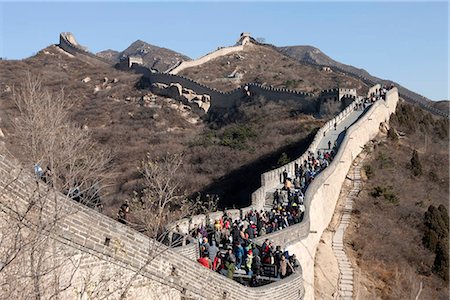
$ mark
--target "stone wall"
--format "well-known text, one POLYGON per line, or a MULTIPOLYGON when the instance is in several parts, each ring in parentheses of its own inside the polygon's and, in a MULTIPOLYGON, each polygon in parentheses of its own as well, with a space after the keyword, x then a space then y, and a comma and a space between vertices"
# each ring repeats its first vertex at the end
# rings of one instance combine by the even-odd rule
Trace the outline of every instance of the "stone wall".
POLYGON ((205 85, 183 76, 164 73, 153 73, 146 67, 134 65, 132 69, 141 74, 148 80, 150 84, 157 83, 163 83, 169 85, 172 83, 179 83, 185 88, 193 90, 197 94, 208 94, 211 99, 211 105, 210 110, 215 111, 226 110, 234 107, 246 99, 247 91, 253 96, 261 96, 270 101, 299 101, 303 104, 302 109, 305 113, 313 113, 317 111, 317 101, 314 95, 315 94, 280 88, 276 88, 255 83, 251 83, 245 84, 229 92, 223 92, 205 85))
POLYGON ((356 157, 362 150, 364 145, 376 136, 379 131, 380 123, 389 121, 390 115, 395 112, 398 100, 398 92, 396 88, 389 90, 386 96, 386 100, 380 100, 374 103, 370 109, 353 125, 348 129, 341 145, 333 161, 310 185, 305 195, 305 204, 306 208, 305 221, 309 221, 310 225, 307 237, 302 239, 296 243, 290 245, 288 249, 290 253, 295 253, 299 259, 304 271, 304 277, 306 293, 305 299, 314 299, 314 260, 316 249, 323 231, 328 225, 332 217, 341 188, 351 164, 356 157))
POLYGON ((110 65, 109 61, 98 56, 90 52, 84 47, 78 44, 72 34, 67 32, 64 32, 60 34, 60 41, 58 45, 60 48, 69 53, 73 55, 83 55, 84 59, 92 63, 102 63, 110 65))
MULTIPOLYGON (((281 281, 257 288, 246 287, 219 274, 205 268, 191 258, 185 256, 150 239, 144 235, 132 229, 78 203, 71 201, 58 194, 52 201, 48 201, 41 207, 45 218, 51 218, 56 203, 67 213, 59 220, 57 229, 51 233, 51 237, 63 251, 54 260, 83 257, 83 263, 76 269, 73 284, 66 292, 64 299, 76 298, 88 273, 96 280, 113 272, 112 278, 117 278, 109 283, 103 282, 105 288, 117 286, 139 270, 139 276, 130 291, 130 295, 141 295, 135 298, 178 299, 183 296, 195 299, 284 299, 303 299, 304 290, 301 270, 281 281), (153 253, 155 249, 159 252, 157 259, 148 261, 149 253, 153 253)), ((0 204, 3 211, 24 211, 35 198, 36 181, 24 171, 19 175, 20 169, 4 156, 0 156, 0 204)), ((45 194, 45 186, 41 182, 39 191, 45 194)))
POLYGON ((376 94, 377 95, 380 93, 378 92, 381 87, 381 85, 379 84, 377 84, 375 85, 368 90, 367 97, 371 97, 371 96, 376 94))
POLYGON ((338 124, 344 119, 352 112, 353 112, 355 107, 354 103, 352 103, 334 118, 330 120, 321 127, 316 134, 311 144, 307 150, 303 155, 287 164, 276 169, 266 172, 261 175, 261 187, 255 191, 252 195, 252 206, 259 210, 262 209, 265 203, 266 193, 276 188, 281 182, 282 174, 285 169, 289 174, 295 174, 295 164, 302 164, 305 159, 306 161, 309 152, 316 153, 318 144, 323 136, 325 132, 333 128, 335 123, 338 124))
POLYGON ((177 74, 183 70, 187 68, 198 66, 216 58, 236 52, 242 51, 244 48, 244 44, 241 45, 221 48, 215 51, 210 53, 203 56, 198 59, 189 61, 184 61, 179 64, 174 68, 169 69, 168 72, 171 74, 177 74))

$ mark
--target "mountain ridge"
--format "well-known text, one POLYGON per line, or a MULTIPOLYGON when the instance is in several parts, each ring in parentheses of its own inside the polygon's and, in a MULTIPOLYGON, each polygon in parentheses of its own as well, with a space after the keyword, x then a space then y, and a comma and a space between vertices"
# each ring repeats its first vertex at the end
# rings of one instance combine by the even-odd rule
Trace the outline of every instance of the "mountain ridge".
POLYGON ((118 63, 129 56, 137 56, 142 57, 144 66, 154 69, 158 71, 162 72, 179 62, 185 60, 191 60, 188 56, 170 49, 153 45, 139 39, 129 45, 127 48, 120 52, 116 50, 109 49, 98 52, 96 55, 109 60, 113 63, 118 63))

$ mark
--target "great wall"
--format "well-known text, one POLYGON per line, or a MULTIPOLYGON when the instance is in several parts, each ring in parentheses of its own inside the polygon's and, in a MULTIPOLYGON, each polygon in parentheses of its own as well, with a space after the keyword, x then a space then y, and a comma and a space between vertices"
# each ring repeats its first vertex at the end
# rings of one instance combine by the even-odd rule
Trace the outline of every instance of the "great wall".
MULTIPOLYGON (((330 219, 343 181, 352 162, 364 145, 377 134, 380 123, 386 122, 394 111, 398 100, 397 90, 394 88, 387 93, 386 100, 380 100, 371 106, 357 122, 348 128, 335 159, 316 179, 309 187, 305 196, 306 214, 304 222, 266 236, 279 244, 287 247, 291 253, 296 253, 301 263, 302 270, 280 281, 257 288, 246 287, 204 268, 194 260, 195 244, 188 245, 185 252, 181 246, 177 249, 165 249, 163 245, 157 245, 161 250, 157 260, 151 261, 147 266, 149 247, 157 243, 142 234, 88 208, 58 195, 58 201, 70 212, 59 224, 59 230, 52 236, 60 247, 87 261, 85 265, 81 264, 76 274, 81 277, 84 271, 89 270, 99 274, 114 276, 115 272, 119 272, 124 280, 139 270, 139 282, 131 288, 130 293, 136 300, 145 293, 147 300, 149 293, 160 299, 163 295, 169 299, 232 299, 313 299, 313 275, 314 255, 320 236, 330 219), (208 282, 208 289, 202 289, 201 282, 208 282)), ((16 212, 27 208, 37 181, 25 171, 15 177, 21 171, 18 165, 1 155, 0 160, 2 208, 16 212)), ((280 184, 279 179, 282 172, 286 169, 292 172, 295 162, 303 160, 303 156, 295 161, 266 173, 261 176, 262 186, 252 196, 252 206, 243 210, 262 208, 266 200, 266 192, 280 184)), ((314 151, 321 136, 331 128, 332 124, 341 122, 355 109, 353 104, 320 129, 309 149, 314 151)), ((51 217, 52 203, 46 202, 47 217, 51 217)), ((202 216, 194 216, 196 222, 201 223, 202 216)), ((73 290, 82 288, 74 283, 73 290)), ((239 210, 231 213, 240 214, 239 210)))
MULTIPOLYGON (((134 69, 139 73, 144 74, 152 84, 158 82, 167 84, 174 83, 178 83, 185 87, 194 91, 198 94, 209 94, 213 100, 211 107, 213 109, 229 108, 237 103, 241 100, 245 86, 252 86, 254 94, 259 94, 270 99, 295 99, 293 100, 305 99, 309 100, 313 97, 319 96, 309 93, 305 93, 293 90, 276 88, 255 83, 250 83, 242 85, 234 90, 226 93, 199 83, 189 78, 182 76, 176 74, 186 68, 197 66, 219 57, 232 53, 241 51, 252 44, 262 45, 270 48, 284 55, 277 47, 271 44, 261 43, 250 37, 249 33, 242 33, 235 46, 221 48, 210 53, 196 60, 179 62, 164 72, 153 72, 150 69, 134 64, 134 69)), ((110 63, 106 60, 101 58, 90 52, 84 47, 80 46, 72 34, 67 32, 60 34, 60 42, 58 46, 69 53, 82 55, 90 61, 97 61, 101 63, 110 63)), ((399 86, 399 96, 410 103, 414 103, 426 110, 436 115, 450 118, 449 113, 432 107, 424 97, 399 86)), ((360 80, 370 87, 379 84, 383 84, 383 80, 375 81, 372 79, 341 68, 337 66, 321 65, 311 60, 304 62, 320 68, 326 67, 333 71, 342 73, 360 80)))
MULTIPOLYGON (((305 195, 306 212, 302 222, 279 231, 255 239, 255 243, 261 243, 263 239, 268 238, 288 249, 290 253, 296 253, 302 268, 292 275, 280 281, 256 288, 247 287, 205 268, 196 262, 199 247, 195 242, 176 248, 169 248, 110 218, 60 195, 55 196, 56 201, 43 203, 43 215, 51 219, 56 203, 66 211, 65 217, 56 225, 58 229, 50 236, 61 250, 54 260, 63 260, 69 254, 79 259, 80 263, 76 269, 68 264, 64 266, 66 271, 73 269, 75 275, 72 286, 64 292, 64 298, 70 299, 83 288, 83 276, 91 272, 95 282, 101 282, 101 275, 112 279, 108 283, 112 289, 123 284, 137 273, 137 277, 129 292, 129 299, 314 299, 314 259, 318 243, 333 214, 341 187, 352 163, 366 144, 378 134, 381 123, 388 122, 391 114, 395 112, 399 97, 397 87, 386 92, 385 100, 376 101, 343 131, 343 137, 334 160, 309 186, 305 195), (158 248, 158 259, 149 261, 149 253, 158 248)), ((0 196, 1 214, 21 213, 28 208, 36 193, 36 185, 43 195, 47 193, 45 185, 36 181, 29 171, 11 158, 1 153, 0 158, 0 196)), ((264 209, 268 197, 274 189, 280 186, 280 178, 284 170, 294 174, 295 165, 302 162, 309 151, 315 153, 322 138, 331 132, 335 123, 344 126, 355 112, 355 105, 360 99, 355 97, 354 101, 338 115, 320 128, 305 154, 285 165, 261 175, 261 187, 251 195, 251 206, 238 210, 228 210, 229 215, 237 217, 253 209, 264 209)), ((207 87, 185 77, 164 73, 155 73, 140 69, 150 81, 170 83, 176 82, 194 88, 200 92, 211 93, 217 100, 217 108, 227 108, 236 103, 229 99, 248 91, 255 94, 262 93, 276 99, 291 99, 295 96, 302 100, 309 99, 314 95, 283 89, 279 89, 253 84, 248 84, 228 93, 224 93, 207 87)), ((216 212, 205 215, 198 215, 179 221, 180 229, 187 232, 191 223, 203 224, 220 216, 224 212, 216 212)), ((380 85, 374 85, 369 92, 379 89, 380 85)), ((77 48, 78 53, 85 54, 85 50, 77 48)), ((63 41, 64 47, 74 47, 63 41)), ((30 229, 37 224, 29 223, 30 229)))

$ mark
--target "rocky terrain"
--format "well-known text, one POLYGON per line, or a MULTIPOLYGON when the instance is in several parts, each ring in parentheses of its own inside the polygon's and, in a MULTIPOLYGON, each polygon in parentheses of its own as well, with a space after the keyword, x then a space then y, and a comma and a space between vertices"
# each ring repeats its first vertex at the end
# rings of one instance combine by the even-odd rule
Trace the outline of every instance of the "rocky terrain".
MULTIPOLYGON (((54 92, 64 89, 66 97, 74 104, 70 116, 73 121, 90 132, 100 146, 111 150, 113 158, 111 165, 114 181, 103 196, 106 206, 105 213, 114 217, 120 204, 141 188, 141 178, 137 169, 139 163, 148 153, 155 158, 168 152, 184 154, 184 163, 180 176, 187 195, 215 193, 221 195, 221 206, 247 206, 251 192, 258 187, 261 173, 286 162, 302 153, 310 142, 312 135, 326 120, 299 113, 295 102, 276 103, 255 97, 235 108, 229 115, 211 121, 200 111, 193 110, 188 104, 195 98, 191 92, 181 88, 180 98, 153 94, 141 81, 141 76, 127 71, 120 71, 106 65, 93 65, 65 52, 55 45, 42 50, 32 57, 18 61, 0 61, 0 135, 9 150, 31 169, 33 163, 23 156, 15 135, 14 120, 19 113, 14 102, 14 92, 20 88, 26 73, 40 74, 43 85, 54 92)), ((352 223, 345 237, 347 252, 358 269, 357 294, 359 298, 395 299, 414 298, 420 287, 423 299, 448 299, 447 283, 432 271, 435 255, 422 244, 425 228, 423 215, 430 205, 448 207, 448 119, 433 116, 410 104, 401 104, 391 122, 392 129, 389 135, 380 138, 369 151, 365 168, 365 185, 354 205, 352 223), (412 174, 411 158, 413 150, 417 150, 422 166, 421 175, 412 174)), ((366 71, 337 63, 314 47, 283 47, 278 50, 268 45, 252 45, 242 52, 221 57, 199 66, 183 70, 180 74, 225 92, 247 82, 256 82, 277 87, 317 93, 323 89, 338 87, 356 88, 359 94, 367 93, 368 85, 355 77, 314 65, 335 65, 370 77, 366 71)), ((187 58, 175 52, 138 41, 122 52, 106 51, 99 54, 113 63, 128 55, 141 55, 147 66, 162 71, 178 61, 187 58)), ((432 104, 441 109, 448 108, 448 101, 432 104)))
POLYGON ((322 68, 301 62, 295 60, 282 54, 269 46, 252 44, 240 52, 223 56, 196 67, 188 68, 182 71, 180 75, 186 76, 206 85, 225 91, 231 90, 244 83, 253 82, 269 85, 276 87, 296 90, 317 93, 324 89, 334 88, 338 86, 344 88, 356 88, 359 94, 367 92, 368 86, 359 80, 345 75, 341 73, 332 73, 322 70, 322 68))
POLYGON ((117 63, 129 56, 137 56, 142 57, 144 65, 148 67, 162 72, 166 70, 170 67, 181 61, 190 60, 190 58, 184 55, 169 49, 156 46, 152 45, 140 40, 137 40, 124 50, 123 51, 107 50, 97 53, 97 55, 101 57, 109 60, 113 63, 117 63))
POLYGON ((1 100, 0 104, 1 120, 0 127, 6 137, 6 142, 10 151, 26 162, 26 157, 20 157, 20 151, 15 140, 13 121, 18 112, 13 99, 14 89, 20 88, 26 73, 41 74, 43 85, 55 92, 64 87, 66 95, 74 105, 71 114, 71 119, 81 126, 88 129, 98 143, 107 149, 111 149, 113 155, 112 170, 115 175, 113 184, 105 197, 107 213, 114 216, 118 206, 138 188, 140 180, 137 166, 147 153, 151 153, 153 157, 157 157, 169 151, 175 153, 184 153, 183 186, 188 193, 215 191, 222 195, 226 194, 223 205, 247 206, 253 187, 259 184, 259 172, 275 165, 283 152, 292 155, 300 150, 294 145, 305 144, 310 133, 321 125, 323 120, 296 113, 296 103, 287 107, 274 103, 265 103, 257 98, 238 109, 233 118, 219 124, 209 122, 188 106, 177 100, 152 94, 146 87, 140 86, 140 75, 121 71, 105 65, 93 65, 66 53, 56 46, 50 46, 30 58, 20 61, 0 61, 1 100), (240 184, 243 191, 235 186, 231 190, 230 177, 232 182, 240 184), (240 195, 240 203, 233 203, 236 194, 240 195), (257 164, 263 158, 268 164, 257 164), (240 176, 229 176, 233 172, 237 172, 240 176), (239 178, 250 178, 246 183, 239 178))
MULTIPOLYGON (((419 292, 421 299, 448 299, 448 285, 434 270, 436 255, 426 248, 423 242, 425 234, 425 213, 431 205, 438 207, 442 204, 448 211, 449 181, 449 151, 448 120, 441 118, 434 118, 428 113, 405 103, 399 106, 396 114, 391 117, 391 134, 380 138, 369 151, 365 164, 363 177, 365 182, 362 190, 355 202, 351 224, 345 235, 346 250, 357 269, 357 292, 359 299, 375 298, 380 299, 398 299, 415 298, 419 292), (413 150, 417 150, 420 172, 416 172, 412 160, 413 150)), ((448 274, 448 250, 445 265, 448 274)), ((445 249, 449 247, 447 238, 445 249)))

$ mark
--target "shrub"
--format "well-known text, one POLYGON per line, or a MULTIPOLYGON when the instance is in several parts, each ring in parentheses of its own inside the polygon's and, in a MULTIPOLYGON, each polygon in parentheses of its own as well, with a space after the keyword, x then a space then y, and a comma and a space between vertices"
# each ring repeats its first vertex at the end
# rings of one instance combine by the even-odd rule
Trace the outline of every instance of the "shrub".
POLYGON ((390 190, 386 190, 383 194, 384 198, 388 201, 393 204, 398 204, 400 199, 398 197, 393 191, 389 189, 390 190))
POLYGON ((251 128, 247 126, 241 125, 237 125, 225 129, 222 135, 220 144, 234 149, 242 150, 246 149, 247 145, 247 141, 256 137, 257 135, 255 131, 251 128))
POLYGON ((285 165, 290 162, 290 160, 286 153, 284 151, 279 158, 277 162, 277 166, 279 167, 285 165))
POLYGON ((443 279, 444 281, 448 282, 449 280, 449 254, 448 250, 449 244, 448 238, 446 239, 440 240, 437 245, 435 253, 436 253, 435 259, 433 265, 433 272, 443 279))
POLYGON ((411 169, 414 176, 418 176, 422 175, 422 167, 419 158, 417 150, 414 149, 413 152, 410 162, 411 162, 411 169))
POLYGON ((365 165, 364 168, 367 178, 370 179, 374 176, 374 170, 371 165, 365 165))
POLYGON ((387 136, 390 140, 394 141, 398 141, 398 136, 397 132, 394 127, 393 129, 392 126, 388 131, 387 136))
POLYGON ((426 227, 422 240, 425 247, 436 254, 433 266, 432 271, 437 275, 447 282, 449 281, 449 255, 448 251, 449 243, 448 233, 449 225, 449 218, 447 209, 442 204, 437 208, 432 205, 430 205, 424 216, 424 223, 426 227))
POLYGON ((377 198, 383 195, 385 189, 383 187, 377 186, 372 189, 374 190, 370 192, 370 195, 373 197, 377 198))
POLYGON ((388 167, 392 166, 393 162, 392 158, 383 152, 379 152, 378 156, 377 156, 376 160, 380 169, 384 169, 388 167))
POLYGON ((393 204, 398 204, 400 199, 398 197, 394 192, 392 186, 385 187, 383 186, 375 186, 371 192, 370 193, 371 196, 375 198, 377 198, 382 196, 388 201, 393 204))

